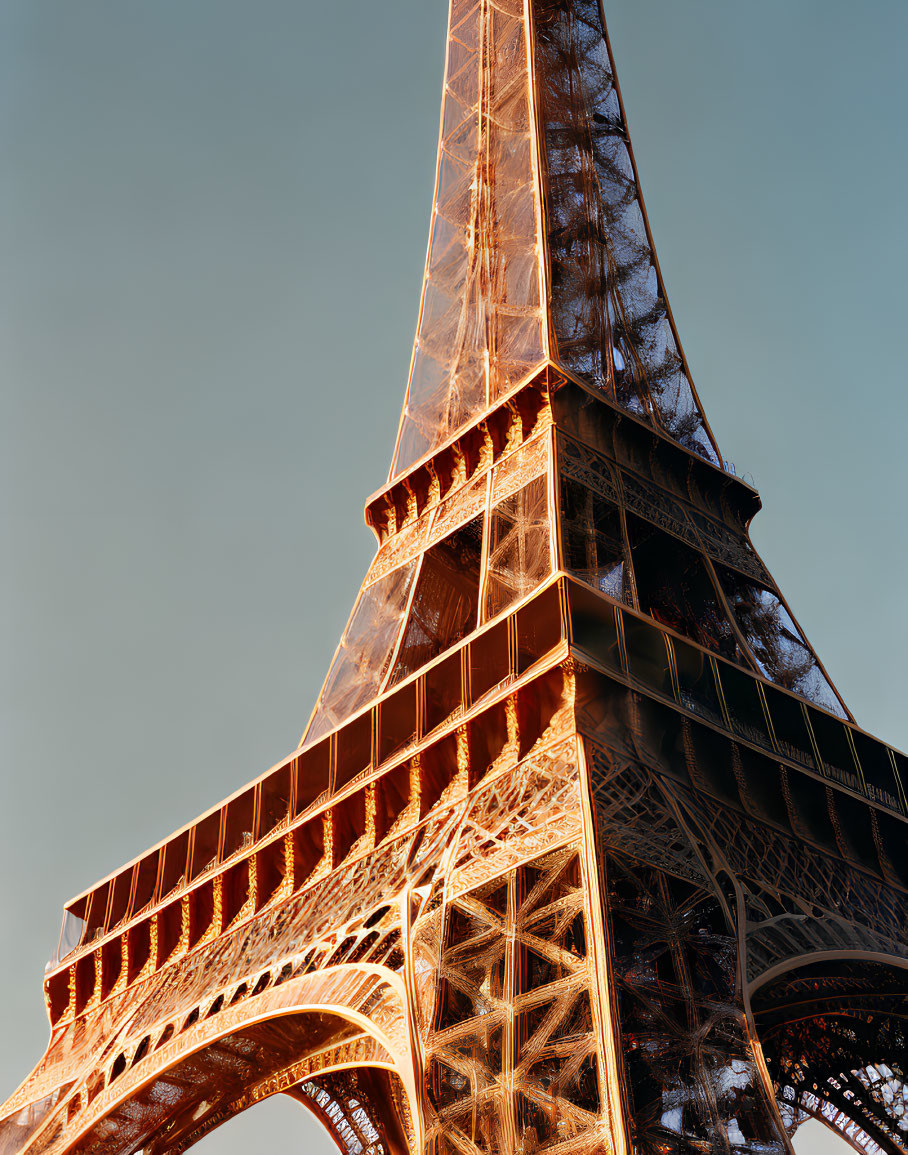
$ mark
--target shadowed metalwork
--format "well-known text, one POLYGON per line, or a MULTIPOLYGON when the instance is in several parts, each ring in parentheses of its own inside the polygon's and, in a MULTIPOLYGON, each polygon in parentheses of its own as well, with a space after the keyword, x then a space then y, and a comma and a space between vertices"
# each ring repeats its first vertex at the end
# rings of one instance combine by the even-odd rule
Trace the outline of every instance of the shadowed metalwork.
POLYGON ((600 9, 595 0, 452 0, 432 231, 411 372, 389 480, 365 508, 379 545, 298 750, 242 790, 69 903, 44 988, 52 1035, 43 1059, 1 1110, 0 1152, 177 1153, 267 1095, 288 1093, 314 1113, 347 1155, 465 1155, 737 1152, 782 1155, 801 1120, 816 1115, 865 1152, 908 1153, 906 758, 857 727, 747 534, 760 498, 724 464, 692 383, 659 275, 600 9))

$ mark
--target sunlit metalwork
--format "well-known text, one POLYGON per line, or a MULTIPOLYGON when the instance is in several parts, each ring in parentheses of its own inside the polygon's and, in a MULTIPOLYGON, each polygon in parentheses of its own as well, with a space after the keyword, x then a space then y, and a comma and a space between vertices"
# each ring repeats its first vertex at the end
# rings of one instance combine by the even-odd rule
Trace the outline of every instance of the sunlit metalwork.
POLYGON ((570 1153, 784 1152, 806 1116, 821 1117, 863 1152, 908 1152, 906 758, 858 729, 747 536, 760 499, 722 460, 689 376, 655 258, 602 18, 596 0, 452 0, 433 225, 410 379, 389 481, 366 505, 379 545, 299 749, 246 788, 67 905, 59 948, 44 982, 52 1035, 44 1058, 2 1110, 0 1152, 177 1153, 267 1095, 290 1093, 315 1113, 347 1155, 570 1153))

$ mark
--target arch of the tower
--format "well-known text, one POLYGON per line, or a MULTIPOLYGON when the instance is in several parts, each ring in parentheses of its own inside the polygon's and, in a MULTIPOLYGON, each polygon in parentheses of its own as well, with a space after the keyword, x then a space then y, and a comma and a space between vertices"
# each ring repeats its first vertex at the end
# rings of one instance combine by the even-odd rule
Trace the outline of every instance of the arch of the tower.
POLYGON ((337 1014, 309 1009, 262 1020, 221 1036, 144 1083, 92 1129, 87 1149, 115 1153, 129 1151, 137 1135, 129 1125, 135 1119, 143 1132, 144 1155, 163 1155, 188 1150, 211 1131, 265 1099, 281 1092, 292 1096, 320 1120, 343 1152, 370 1151, 372 1155, 403 1155, 407 1150, 412 1117, 406 1089, 391 1052, 358 1023, 337 1014))
POLYGON ((407 1155, 411 1149, 413 1113, 405 1082, 390 1052, 359 1025, 338 1015, 309 1011, 268 1019, 223 1036, 162 1073, 115 1113, 116 1125, 110 1144, 96 1149, 123 1152, 121 1116, 144 1110, 146 1127, 155 1129, 142 1149, 144 1155, 170 1155, 190 1149, 212 1131, 265 1100, 281 1093, 293 1098, 318 1119, 342 1152, 360 1155, 407 1155), (161 1091, 177 1085, 180 1089, 180 1108, 162 1123, 158 1106, 161 1091))
POLYGON ((385 1105, 400 1098, 400 1083, 393 1074, 376 1067, 363 1066, 337 1069, 268 1096, 196 1131, 170 1151, 191 1148, 192 1152, 261 1149, 267 1150, 318 1151, 330 1150, 332 1143, 344 1155, 397 1155, 398 1151, 411 1152, 407 1137, 389 1116, 385 1105))
POLYGON ((47 1124, 23 1139, 21 1150, 31 1153, 78 1150, 104 1155, 159 1155, 187 1150, 216 1127, 264 1099, 281 1092, 291 1094, 320 1119, 342 1150, 392 1155, 409 1151, 416 1110, 416 1087, 405 1001, 399 977, 383 968, 343 966, 281 982, 281 974, 260 976, 258 991, 245 982, 213 994, 202 1003, 137 1031, 128 1029, 109 1042, 101 1058, 65 1092, 47 1124))
POLYGON ((811 1114, 838 1130, 860 1151, 901 1155, 908 1150, 908 960, 858 952, 825 952, 789 961, 753 985, 750 1000, 754 1023, 779 1104, 790 1126, 794 1126, 811 1114))

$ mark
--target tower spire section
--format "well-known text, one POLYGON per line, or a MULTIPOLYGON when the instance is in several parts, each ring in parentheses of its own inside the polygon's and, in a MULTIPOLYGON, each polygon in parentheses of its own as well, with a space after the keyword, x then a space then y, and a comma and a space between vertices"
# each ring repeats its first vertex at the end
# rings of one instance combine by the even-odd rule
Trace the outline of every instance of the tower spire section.
POLYGON ((426 271, 409 381, 391 473, 393 480, 550 361, 706 458, 718 463, 719 453, 696 396, 671 317, 648 228, 602 16, 596 0, 568 4, 542 0, 480 0, 451 6, 435 194, 426 271))
POLYGON ((450 10, 436 182, 426 269, 408 387, 391 474, 394 478, 439 446, 541 368, 549 354, 545 303, 542 210, 532 84, 532 43, 527 11, 521 0, 453 0, 450 10))
POLYGON ((760 499, 726 469, 694 388, 670 312, 650 234, 599 0, 451 0, 436 183, 425 279, 407 392, 388 486, 366 506, 380 544, 303 739, 317 740, 411 670, 409 641, 418 633, 424 662, 503 609, 495 574, 506 568, 508 588, 526 594, 551 572, 571 571, 707 647, 845 717, 848 712, 752 545, 746 532, 760 499), (537 439, 543 427, 557 425, 566 435, 595 440, 602 455, 588 464, 604 499, 586 502, 584 519, 572 505, 573 483, 554 479, 571 455, 537 439), (473 517, 471 546, 458 540, 453 570, 474 575, 473 590, 445 603, 457 622, 437 605, 451 581, 428 585, 435 558, 419 555, 469 516, 473 517), (502 473, 536 482, 536 489, 503 496, 502 473), (503 523, 520 546, 514 558, 497 536, 503 523), (607 577, 591 559, 610 556, 607 577), (511 456, 528 439, 538 448, 511 456))

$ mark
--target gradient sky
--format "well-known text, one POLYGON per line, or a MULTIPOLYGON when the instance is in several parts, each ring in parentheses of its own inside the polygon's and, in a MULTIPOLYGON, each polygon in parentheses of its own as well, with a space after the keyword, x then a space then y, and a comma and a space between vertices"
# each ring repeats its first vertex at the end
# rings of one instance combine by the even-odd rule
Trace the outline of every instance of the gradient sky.
MULTIPOLYGON (((363 498, 384 481, 393 445, 416 317, 431 197, 446 14, 442 0, 316 4, 309 0, 6 0, 0 7, 0 356, 2 360, 2 749, 0 875, 0 1099, 40 1056, 48 1034, 39 986, 64 901, 283 757, 297 743, 373 548, 362 522, 363 498)), ((907 228, 904 220, 907 8, 903 0, 762 0, 610 0, 610 27, 650 217, 672 306, 702 400, 726 457, 754 478, 766 503, 752 536, 860 723, 906 748, 907 554, 903 511, 907 228)), ((245 1150, 252 1116, 205 1140, 209 1153, 245 1150)), ((289 1135, 290 1103, 256 1108, 259 1135, 289 1135)))

